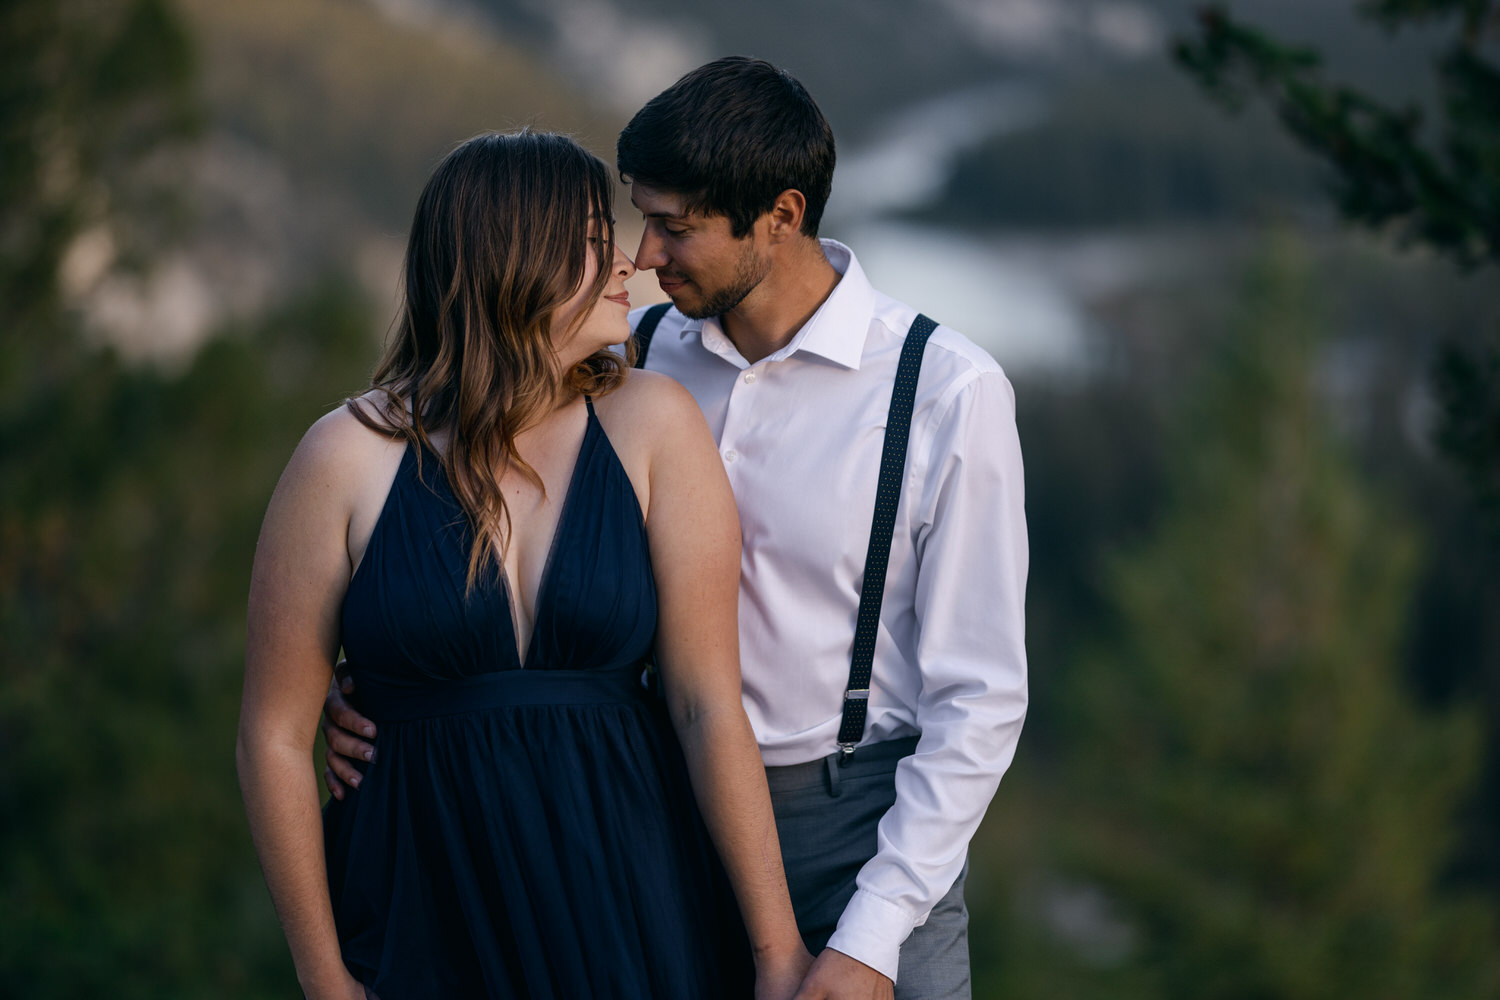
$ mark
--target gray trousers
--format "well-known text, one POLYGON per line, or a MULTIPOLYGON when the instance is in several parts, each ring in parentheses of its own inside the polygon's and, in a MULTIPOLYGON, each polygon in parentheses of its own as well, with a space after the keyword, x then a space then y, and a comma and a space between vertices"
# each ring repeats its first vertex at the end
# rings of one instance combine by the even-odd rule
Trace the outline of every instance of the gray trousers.
MULTIPOLYGON (((814 955, 823 949, 854 892, 857 873, 877 851, 877 823, 895 801, 894 772, 899 760, 915 751, 916 737, 861 747, 847 766, 839 767, 835 755, 811 763, 766 769, 792 902, 803 938, 814 955)), ((968 916, 963 897, 967 863, 952 888, 938 903, 922 926, 916 927, 901 948, 895 993, 897 1000, 969 1000, 971 993, 967 931, 968 916)))

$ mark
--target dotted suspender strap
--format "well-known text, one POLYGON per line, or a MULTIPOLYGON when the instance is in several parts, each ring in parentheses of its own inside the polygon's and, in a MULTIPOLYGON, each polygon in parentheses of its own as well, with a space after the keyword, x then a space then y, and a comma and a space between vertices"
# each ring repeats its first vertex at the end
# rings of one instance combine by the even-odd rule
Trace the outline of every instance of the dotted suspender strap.
MULTIPOLYGON (((671 307, 671 302, 654 305, 645 311, 632 334, 636 349, 635 368, 643 370, 652 338, 661 320, 671 307)), ((649 657, 645 680, 646 687, 659 698, 662 694, 660 674, 654 663, 654 649, 649 657)))
POLYGON ((842 721, 837 740, 840 765, 849 763, 864 733, 873 659, 897 507, 900 497, 915 393, 926 343, 937 323, 920 313, 911 325, 904 344, 893 389, 885 433, 877 493, 858 611, 849 680, 844 697, 842 721))
POLYGON ((641 318, 633 334, 636 350, 635 368, 644 368, 652 337, 658 325, 670 307, 670 303, 661 303, 648 308, 641 318))

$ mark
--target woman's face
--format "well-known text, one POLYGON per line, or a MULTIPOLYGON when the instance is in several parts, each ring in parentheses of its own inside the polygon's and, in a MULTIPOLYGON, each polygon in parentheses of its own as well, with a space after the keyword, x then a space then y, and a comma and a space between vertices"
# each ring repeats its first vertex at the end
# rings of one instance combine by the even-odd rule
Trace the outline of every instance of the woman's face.
POLYGON ((603 236, 597 218, 591 217, 589 227, 589 243, 585 269, 579 290, 555 314, 552 325, 554 346, 565 369, 606 347, 623 343, 629 336, 628 314, 631 305, 623 283, 637 271, 632 261, 616 244, 609 279, 600 297, 592 298, 592 290, 598 274, 597 243, 603 236))

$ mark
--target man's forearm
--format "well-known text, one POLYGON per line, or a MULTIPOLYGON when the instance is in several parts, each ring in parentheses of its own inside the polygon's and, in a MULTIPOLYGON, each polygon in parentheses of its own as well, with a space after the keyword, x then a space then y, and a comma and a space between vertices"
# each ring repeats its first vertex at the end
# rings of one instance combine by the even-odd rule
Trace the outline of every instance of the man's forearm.
POLYGON ((915 725, 922 734, 915 753, 899 762, 894 779, 895 802, 879 822, 879 852, 859 872, 856 891, 829 944, 893 976, 901 944, 951 887, 962 869, 969 843, 1015 753, 1028 703, 1024 602, 1029 555, 1025 519, 1023 474, 1011 386, 999 370, 988 370, 952 387, 947 403, 933 412, 923 448, 913 448, 913 540, 920 561, 911 597, 916 623, 912 661, 899 665, 921 678, 914 703, 915 725))

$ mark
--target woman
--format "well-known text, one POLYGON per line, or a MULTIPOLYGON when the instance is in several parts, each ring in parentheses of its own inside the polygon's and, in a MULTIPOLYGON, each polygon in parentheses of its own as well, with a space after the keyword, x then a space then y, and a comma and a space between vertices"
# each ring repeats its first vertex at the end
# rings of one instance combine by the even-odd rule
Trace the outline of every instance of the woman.
POLYGON ((760 759, 740 701, 736 622, 739 530, 730 490, 710 434, 691 396, 670 380, 628 370, 611 347, 627 340, 629 259, 614 246, 609 172, 602 162, 562 136, 525 132, 474 137, 443 160, 420 197, 407 250, 403 317, 367 394, 317 421, 295 452, 269 505, 253 570, 238 759, 251 833, 308 997, 567 997, 705 997, 749 993, 748 932, 757 997, 791 996, 810 960, 795 929, 760 759), (321 825, 311 751, 332 663, 343 646, 365 713, 380 723, 380 750, 353 797, 330 804, 321 825), (641 695, 641 661, 654 648, 668 711, 641 695), (719 888, 727 872, 744 924, 719 888), (724 868, 706 845, 698 808, 724 868))

